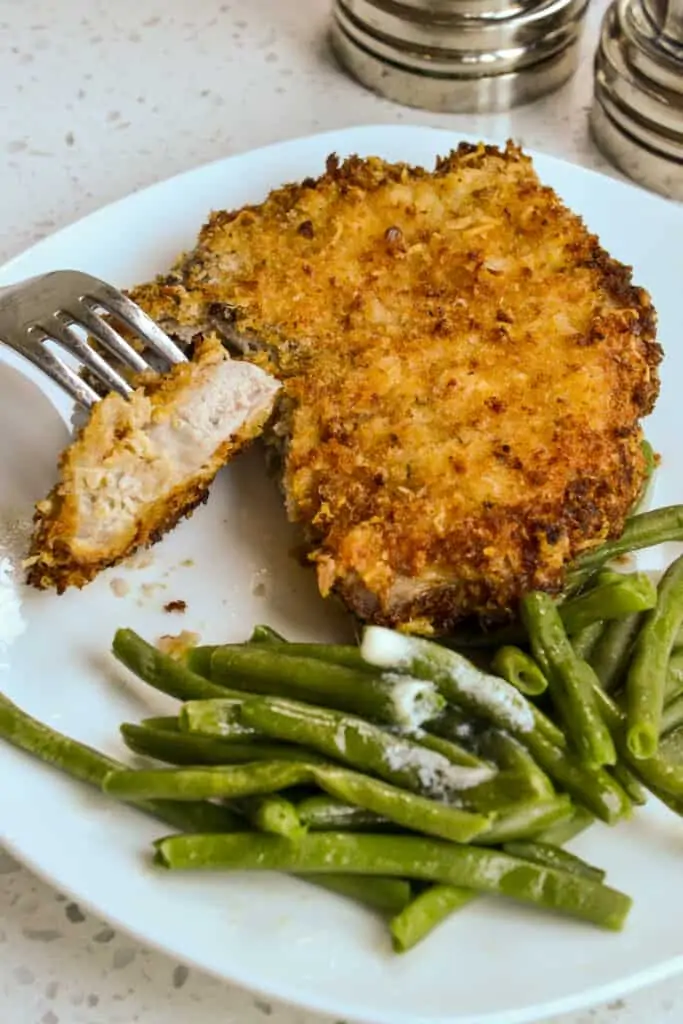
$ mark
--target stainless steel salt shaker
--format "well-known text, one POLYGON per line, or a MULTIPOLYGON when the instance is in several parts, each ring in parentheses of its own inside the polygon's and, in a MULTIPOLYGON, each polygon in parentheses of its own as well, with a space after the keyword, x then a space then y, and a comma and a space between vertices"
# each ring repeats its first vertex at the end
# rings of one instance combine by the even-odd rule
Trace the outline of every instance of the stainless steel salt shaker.
POLYGON ((614 0, 604 17, 595 59, 594 99, 591 114, 592 133, 598 145, 617 167, 640 184, 671 198, 683 200, 683 0, 614 0))
POLYGON ((528 102, 564 83, 577 68, 578 46, 588 0, 332 0, 331 43, 343 67, 365 86, 401 104, 442 112, 478 112, 504 110, 521 103, 528 102))

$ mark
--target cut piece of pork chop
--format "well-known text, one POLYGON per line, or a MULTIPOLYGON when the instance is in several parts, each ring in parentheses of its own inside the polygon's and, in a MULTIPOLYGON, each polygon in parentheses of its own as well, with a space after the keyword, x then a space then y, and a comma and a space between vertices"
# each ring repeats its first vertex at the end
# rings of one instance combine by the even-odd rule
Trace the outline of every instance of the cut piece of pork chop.
POLYGON ((631 270, 610 257, 584 225, 536 175, 530 159, 511 143, 504 149, 462 144, 431 171, 369 158, 329 159, 324 175, 274 191, 262 205, 211 215, 193 251, 182 257, 170 274, 132 292, 133 298, 180 341, 214 330, 283 381, 283 398, 270 436, 283 450, 282 478, 289 516, 305 526, 322 593, 337 592, 361 619, 423 631, 446 630, 465 615, 505 616, 526 589, 560 589, 566 564, 583 550, 620 533, 645 476, 639 419, 653 409, 661 350, 655 339, 655 314, 648 294, 631 283, 631 270))
POLYGON ((59 481, 49 496, 37 505, 34 534, 28 561, 28 581, 39 588, 55 587, 60 593, 69 586, 82 587, 101 570, 118 562, 143 545, 153 543, 204 500, 215 474, 227 461, 260 432, 273 407, 279 383, 256 366, 231 359, 219 339, 210 336, 198 344, 192 361, 175 366, 168 374, 144 374, 130 399, 111 393, 98 402, 76 439, 61 456, 59 481))

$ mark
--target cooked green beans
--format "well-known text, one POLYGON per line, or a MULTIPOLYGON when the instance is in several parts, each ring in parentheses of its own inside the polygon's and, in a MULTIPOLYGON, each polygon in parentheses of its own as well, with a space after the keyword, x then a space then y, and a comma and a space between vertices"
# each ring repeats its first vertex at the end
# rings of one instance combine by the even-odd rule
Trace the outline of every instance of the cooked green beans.
POLYGON ((525 695, 532 696, 537 696, 544 692, 548 684, 547 679, 535 661, 528 655, 516 647, 507 645, 500 648, 496 651, 491 663, 492 671, 499 675, 525 695))
POLYGON ((571 635, 598 621, 620 619, 628 615, 649 610, 655 607, 657 600, 656 586, 644 572, 625 575, 615 574, 615 578, 600 584, 584 593, 564 602, 559 609, 563 625, 567 633, 571 635))
POLYGON ((145 798, 188 800, 223 798, 229 799, 273 793, 297 785, 315 783, 335 798, 374 812, 406 828, 465 844, 489 828, 492 818, 407 792, 378 780, 334 766, 285 762, 258 762, 246 765, 222 767, 112 771, 104 778, 104 791, 120 798, 133 800, 145 798))
POLYGON ((492 850, 463 846, 411 836, 352 835, 347 833, 313 833, 294 844, 277 836, 253 834, 174 836, 159 840, 155 845, 159 863, 170 869, 277 870, 300 874, 339 873, 391 876, 443 883, 493 893, 567 914, 613 930, 621 929, 631 905, 629 897, 600 883, 526 861, 492 850))
POLYGON ((295 657, 290 653, 292 645, 257 645, 219 647, 211 658, 211 677, 217 682, 242 690, 305 701, 362 716, 370 720, 414 729, 440 712, 445 702, 432 684, 421 680, 406 678, 395 673, 389 673, 382 676, 370 674, 367 665, 364 671, 310 657, 295 657), (284 656, 281 647, 288 647, 284 656))
POLYGON ((456 843, 467 843, 487 831, 492 821, 491 817, 458 808, 449 804, 410 793, 389 784, 346 769, 329 766, 322 766, 314 770, 314 777, 320 787, 338 799, 376 813, 407 829, 451 840, 456 843))
POLYGON ((325 794, 305 798, 297 804, 297 812, 300 820, 309 829, 319 831, 357 830, 380 829, 392 824, 383 816, 325 794))
POLYGON ((585 831, 594 823, 594 816, 583 807, 575 807, 572 817, 554 824, 538 833, 535 837, 535 841, 557 846, 561 846, 585 831))
POLYGON ((289 656, 301 657, 344 666, 366 672, 372 672, 371 667, 364 662, 356 645, 313 643, 289 642, 273 637, 268 637, 259 631, 266 627, 256 627, 250 639, 250 643, 265 643, 278 644, 278 653, 289 656))
POLYGON ((241 707, 248 696, 241 694, 239 698, 227 697, 198 700, 190 700, 184 703, 179 713, 179 723, 181 731, 208 737, 214 737, 229 741, 264 740, 264 734, 244 722, 241 715, 241 707))
POLYGON ((683 622, 683 555, 669 566, 659 583, 657 607, 645 615, 643 624, 635 641, 630 667, 626 678, 627 744, 633 756, 638 759, 651 758, 657 751, 666 684, 668 664, 675 638, 683 622))
POLYGON ((526 777, 530 790, 530 794, 542 799, 555 796, 555 790, 549 778, 540 767, 524 745, 507 734, 496 730, 487 730, 478 737, 477 745, 480 752, 495 762, 501 770, 506 770, 526 777))
POLYGON ((417 793, 440 797, 456 794, 491 777, 495 772, 488 767, 470 768, 453 765, 444 756, 428 750, 417 743, 389 733, 357 717, 330 710, 272 697, 257 697, 245 701, 241 712, 244 722, 274 739, 296 743, 355 768, 417 793))
POLYGON ((244 765, 149 769, 136 770, 128 769, 111 771, 104 779, 102 787, 105 792, 124 800, 131 800, 155 798, 160 799, 190 800, 222 798, 226 799, 272 793, 293 786, 313 782, 311 768, 304 763, 282 762, 255 762, 244 765))
POLYGON ((389 923, 393 947, 396 952, 406 952, 417 944, 438 925, 454 912, 476 899, 479 894, 471 889, 443 884, 433 884, 418 895, 396 914, 389 923))
POLYGON ((613 824, 631 814, 631 804, 627 795, 617 781, 610 776, 605 769, 590 769, 581 764, 565 749, 557 746, 551 742, 540 732, 534 731, 526 737, 526 745, 537 762, 547 775, 567 791, 577 803, 581 804, 595 816, 608 824, 613 824))
POLYGON ((666 704, 663 713, 661 723, 661 737, 665 737, 669 732, 683 724, 683 692, 666 704))
POLYGON ((422 746, 447 758, 452 764, 464 767, 486 767, 485 762, 475 754, 468 750, 459 743, 438 734, 435 734, 421 730, 409 731, 405 735, 422 746))
POLYGON ((549 680, 551 696, 575 747, 586 764, 599 767, 616 763, 616 753, 610 733, 601 717, 594 694, 595 674, 587 663, 577 658, 565 631, 561 618, 552 599, 542 592, 532 592, 521 601, 521 614, 529 635, 534 656, 546 669, 549 680))
MULTIPOLYGON (((115 760, 38 722, 0 694, 0 737, 42 761, 81 781, 100 787, 109 773, 123 767, 115 760)), ((139 799, 132 801, 137 808, 177 828, 189 831, 226 831, 239 827, 239 820, 226 808, 207 803, 181 803, 177 801, 157 801, 139 799)))
POLYGON ((683 651, 679 647, 672 652, 667 668, 667 674, 665 686, 665 700, 669 700, 683 692, 683 651))
POLYGON ((521 693, 503 679, 481 671, 460 654, 430 641, 397 633, 383 627, 369 626, 364 633, 360 651, 367 662, 378 667, 408 672, 418 678, 430 679, 434 682, 447 700, 461 706, 495 725, 516 735, 529 733, 535 726, 534 708, 521 693))
POLYGON ((626 740, 626 716, 610 696, 599 689, 597 694, 601 704, 601 712, 617 743, 620 754, 633 772, 653 792, 659 795, 659 791, 664 791, 683 802, 683 765, 676 764, 659 755, 646 759, 638 759, 633 756, 626 740))
POLYGON ((267 794, 242 798, 237 802, 236 809, 247 818, 254 828, 260 831, 282 836, 293 841, 297 841, 306 833, 306 827, 302 824, 294 804, 279 794, 267 794))
POLYGON ((667 542, 683 540, 683 506, 674 505, 635 515, 628 519, 620 537, 609 541, 581 555, 567 575, 567 581, 570 585, 584 578, 604 564, 625 554, 667 542))
POLYGON ((124 723, 120 728, 123 739, 129 749, 138 754, 153 757, 160 761, 175 765, 224 765, 262 761, 292 760, 300 761, 316 757, 312 753, 291 745, 265 741, 235 741, 164 728, 155 728, 144 723, 140 725, 124 723))
POLYGON ((399 914, 411 902, 412 896, 410 883, 401 879, 375 876, 332 874, 324 874, 308 875, 305 874, 298 876, 317 886, 359 902, 366 906, 383 914, 399 914))
POLYGON ((259 624, 254 627, 251 635, 249 639, 249 643, 272 642, 287 643, 286 638, 271 627, 264 624, 259 624))
POLYGON ((182 663, 164 654, 148 643, 130 629, 118 629, 115 635, 112 646, 115 657, 141 679, 156 689, 180 700, 205 699, 229 696, 225 688, 214 683, 193 672, 182 663))
MULTIPOLYGON (((450 915, 474 900, 479 894, 470 889, 446 885, 434 884, 414 898, 390 923, 394 947, 397 952, 407 951, 423 939, 450 915)), ((534 847, 538 861, 538 845, 554 849, 587 829, 594 820, 589 813, 577 807, 571 817, 562 818, 541 833, 532 841, 519 841, 506 845, 505 851, 513 853, 507 846, 525 847, 525 853, 529 853, 529 846, 534 847)), ((596 881, 598 871, 570 854, 565 854, 564 869, 574 873, 584 874, 587 878, 589 870, 596 881)), ((521 858, 534 860, 533 856, 521 858)))
POLYGON ((602 620, 598 620, 571 635, 571 642, 577 657, 590 662, 592 654, 604 630, 606 624, 602 620))
POLYGON ((572 874, 598 882, 603 882, 606 876, 605 871, 589 864, 575 855, 556 846, 537 841, 514 841, 505 844, 503 848, 505 853, 539 864, 565 871, 572 874))
POLYGON ((622 683, 629 665, 634 643, 640 629, 643 619, 642 613, 635 613, 620 619, 616 619, 606 623, 601 635, 592 650, 588 659, 596 674, 602 687, 608 692, 614 692, 622 683))
POLYGON ((495 819, 488 829, 477 836, 477 845, 498 845, 509 841, 535 838, 540 832, 560 822, 572 818, 574 809, 568 796, 563 795, 541 800, 520 801, 496 814, 495 819))

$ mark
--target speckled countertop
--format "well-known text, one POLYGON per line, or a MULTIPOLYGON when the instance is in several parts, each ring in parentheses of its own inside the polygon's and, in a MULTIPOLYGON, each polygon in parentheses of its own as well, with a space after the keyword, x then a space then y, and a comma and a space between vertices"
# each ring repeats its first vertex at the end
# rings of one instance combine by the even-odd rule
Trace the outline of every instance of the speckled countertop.
MULTIPOLYGON (((326 0, 107 0, 1 0, 0 13, 0 259, 11 256, 53 230, 115 198, 197 164, 284 138, 363 123, 414 122, 491 135, 511 134, 526 145, 602 170, 610 170, 587 137, 586 116, 592 86, 591 59, 604 0, 593 0, 579 73, 561 92, 506 116, 438 116, 400 108, 369 94, 338 71, 325 47, 326 0)), ((4 1024, 181 1024, 263 1024, 324 1024, 320 1017, 269 1004, 187 968, 113 930, 40 882, 0 851, 0 1021, 4 1024)), ((683 1020, 683 978, 554 1024, 664 1024, 683 1020)))

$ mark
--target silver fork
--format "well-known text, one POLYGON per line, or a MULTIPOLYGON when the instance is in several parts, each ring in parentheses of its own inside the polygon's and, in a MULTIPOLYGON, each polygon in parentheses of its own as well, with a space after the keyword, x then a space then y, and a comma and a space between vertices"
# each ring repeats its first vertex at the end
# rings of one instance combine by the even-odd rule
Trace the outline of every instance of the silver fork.
POLYGON ((184 354, 157 324, 133 302, 107 283, 79 271, 56 271, 0 289, 0 340, 38 367, 84 408, 90 409, 101 396, 68 365, 45 345, 51 340, 71 355, 111 391, 127 396, 134 390, 123 376, 81 335, 80 331, 98 342, 119 363, 136 372, 164 369, 186 360, 184 354), (154 358, 154 364, 146 360, 112 325, 112 320, 117 320, 142 341, 146 352, 154 358))

